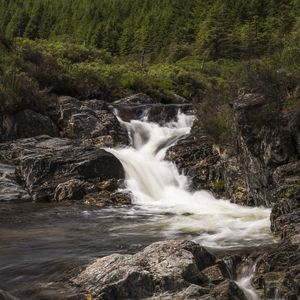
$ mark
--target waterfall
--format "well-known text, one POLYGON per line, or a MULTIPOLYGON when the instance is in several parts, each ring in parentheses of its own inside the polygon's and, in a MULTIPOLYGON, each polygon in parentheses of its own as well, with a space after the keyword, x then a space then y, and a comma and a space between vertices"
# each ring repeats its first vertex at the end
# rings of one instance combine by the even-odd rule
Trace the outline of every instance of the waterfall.
POLYGON ((179 139, 189 133, 195 117, 178 112, 177 121, 170 122, 162 126, 147 122, 147 118, 125 122, 121 121, 127 128, 131 138, 132 146, 127 148, 117 149, 106 149, 117 157, 122 163, 126 173, 126 188, 132 192, 135 205, 154 214, 165 214, 171 217, 165 220, 166 234, 191 233, 193 240, 209 247, 236 247, 258 243, 270 239, 270 209, 258 207, 243 207, 224 199, 215 199, 211 193, 203 190, 194 192, 188 190, 188 177, 181 173, 173 163, 163 160, 167 149, 179 139))
POLYGON ((245 295, 248 300, 260 300, 260 298, 255 291, 251 284, 251 280, 254 274, 256 263, 254 263, 247 266, 244 266, 240 274, 239 274, 236 282, 238 286, 242 289, 245 295))

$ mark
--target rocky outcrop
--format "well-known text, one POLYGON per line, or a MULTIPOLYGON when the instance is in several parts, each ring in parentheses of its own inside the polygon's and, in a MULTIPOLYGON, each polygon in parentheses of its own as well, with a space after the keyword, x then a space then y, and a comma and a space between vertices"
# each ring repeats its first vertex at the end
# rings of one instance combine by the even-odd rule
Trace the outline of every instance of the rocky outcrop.
POLYGON ((53 138, 46 136, 39 136, 39 137, 20 140, 13 143, 0 145, 0 151, 3 156, 10 157, 11 161, 17 164, 16 175, 18 181, 23 183, 30 195, 34 201, 51 201, 55 200, 60 201, 73 198, 71 200, 81 199, 88 193, 95 192, 102 189, 98 185, 100 182, 112 179, 124 179, 124 170, 119 160, 109 153, 93 146, 80 146, 69 139, 57 138, 53 138))
POLYGON ((254 276, 252 280, 253 286, 259 291, 261 291, 262 299, 289 299, 294 300, 298 299, 300 292, 300 235, 294 236, 293 240, 288 242, 286 241, 280 244, 275 248, 266 252, 259 257, 254 276))
POLYGON ((128 145, 129 141, 126 129, 122 127, 115 115, 110 110, 106 102, 99 100, 92 100, 80 101, 71 97, 61 97, 58 99, 59 109, 59 123, 64 137, 80 140, 81 143, 85 145, 95 145, 99 147, 112 147, 121 144, 128 145))
POLYGON ((19 299, 13 296, 7 292, 2 290, 0 290, 0 300, 17 300, 19 299))
MULTIPOLYGON (((273 299, 277 297, 283 299, 296 299, 300 293, 299 287, 300 261, 300 174, 299 148, 300 126, 300 113, 296 112, 285 115, 280 111, 275 102, 259 94, 248 94, 242 91, 233 105, 234 124, 233 133, 236 144, 222 146, 213 144, 204 131, 194 126, 190 136, 184 138, 167 151, 166 158, 176 163, 190 178, 191 189, 210 189, 217 197, 225 197, 238 204, 247 205, 272 207, 271 220, 271 228, 277 238, 282 240, 279 245, 263 251, 257 254, 258 262, 254 272, 253 283, 263 299, 273 299)), ((223 273, 215 266, 208 269, 215 282, 222 279, 223 273)))
POLYGON ((113 103, 116 105, 137 105, 137 104, 140 105, 154 104, 155 102, 152 98, 145 94, 141 93, 137 94, 135 94, 128 97, 117 100, 113 103))
POLYGON ((144 119, 150 122, 154 122, 159 124, 163 124, 171 121, 175 119, 177 115, 179 110, 183 112, 190 112, 193 110, 192 105, 188 103, 174 104, 162 104, 156 102, 148 96, 144 94, 137 94, 132 96, 115 101, 113 105, 118 111, 119 116, 124 120, 128 122, 133 119, 144 119))
POLYGON ((0 202, 22 202, 31 201, 31 198, 27 191, 17 182, 17 177, 16 179, 15 171, 16 167, 14 165, 2 162, 0 162, 0 202))
POLYGON ((23 138, 38 136, 40 135, 59 136, 59 132, 58 128, 51 119, 47 116, 28 109, 12 114, 0 114, 0 142, 23 138))
POLYGON ((215 256, 210 253, 201 246, 189 241, 166 241, 152 244, 140 252, 133 255, 128 255, 114 254, 97 260, 91 264, 76 277, 72 281, 72 282, 92 295, 96 299, 172 299, 185 299, 191 297, 195 297, 198 299, 224 299, 236 299, 245 300, 244 294, 234 282, 228 278, 227 272, 219 271, 222 274, 216 280, 215 270, 220 270, 220 266, 215 256))

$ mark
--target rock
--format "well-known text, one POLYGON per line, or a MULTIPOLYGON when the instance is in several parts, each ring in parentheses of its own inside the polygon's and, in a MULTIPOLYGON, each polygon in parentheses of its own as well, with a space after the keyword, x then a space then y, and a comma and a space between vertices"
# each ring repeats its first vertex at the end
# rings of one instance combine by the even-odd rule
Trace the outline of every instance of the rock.
POLYGON ((217 284, 225 280, 225 276, 223 275, 224 271, 222 269, 219 265, 215 265, 210 267, 209 267, 203 270, 202 271, 204 275, 208 278, 211 283, 216 284, 217 284))
POLYGON ((258 205, 270 206, 274 200, 270 192, 270 185, 272 185, 272 174, 275 167, 287 163, 290 157, 292 157, 295 151, 292 142, 291 135, 287 129, 287 123, 276 110, 274 106, 274 102, 260 94, 254 94, 240 93, 238 98, 234 104, 234 115, 237 134, 238 150, 240 161, 246 171, 245 173, 249 196, 252 200, 253 204, 258 205))
POLYGON ((0 162, 0 202, 24 202, 31 201, 31 198, 27 191, 18 183, 15 174, 15 169, 16 169, 14 165, 3 162, 0 162))
POLYGON ((230 280, 226 280, 213 289, 212 293, 210 294, 211 299, 220 300, 248 300, 243 292, 237 285, 234 281, 230 280))
POLYGON ((144 94, 137 94, 132 96, 115 101, 113 105, 118 111, 118 113, 122 120, 128 122, 134 119, 137 120, 141 120, 141 119, 160 124, 164 124, 171 121, 175 120, 177 116, 179 111, 187 113, 192 114, 193 109, 191 104, 184 101, 178 96, 176 99, 179 101, 175 104, 162 104, 154 102, 150 97, 144 94))
POLYGON ((54 195, 54 200, 60 202, 60 201, 69 200, 81 200, 87 194, 96 190, 96 189, 93 185, 81 180, 76 179, 72 179, 70 180, 65 182, 58 185, 55 190, 54 195))
POLYGON ((167 150, 165 159, 169 160, 175 163, 177 167, 189 177, 191 182, 191 190, 198 190, 203 189, 212 190, 218 197, 223 195, 223 189, 214 188, 214 183, 221 182, 223 181, 223 175, 221 172, 221 168, 220 159, 217 153, 213 150, 213 146, 209 141, 207 137, 204 133, 198 132, 197 137, 193 134, 187 136, 178 141, 177 144, 171 147, 167 150))
POLYGON ((200 246, 192 242, 186 241, 166 241, 152 244, 140 252, 133 255, 127 255, 115 254, 102 258, 98 259, 79 274, 72 282, 92 294, 94 298, 109 299, 141 299, 154 296, 156 292, 160 294, 168 292, 180 291, 194 285, 207 285, 207 278, 200 272, 204 268, 215 262, 215 257, 200 246))
POLYGON ((85 204, 92 205, 96 205, 100 207, 118 206, 131 205, 131 200, 132 196, 131 193, 119 192, 110 192, 106 190, 96 193, 91 193, 86 195, 84 199, 85 203, 85 204))
POLYGON ((32 137, 45 134, 51 136, 59 136, 59 131, 57 127, 49 117, 28 109, 20 111, 14 114, 4 114, 0 115, 0 141, 7 141, 15 139, 23 138, 32 137))
POLYGON ((300 288, 300 242, 293 244, 287 241, 283 242, 261 256, 257 264, 253 281, 256 288, 263 290, 265 297, 272 299, 274 299, 276 295, 282 299, 298 299, 300 288))
POLYGON ((17 300, 19 299, 13 296, 7 292, 3 290, 0 290, 0 300, 17 300))
POLYGON ((104 101, 98 100, 90 100, 80 101, 74 98, 63 96, 65 97, 60 97, 58 101, 60 110, 60 122, 64 136, 73 139, 79 139, 83 145, 95 145, 99 147, 112 147, 121 144, 126 145, 129 143, 128 134, 126 130, 119 122, 115 115, 110 110, 108 106, 104 101))
POLYGON ((192 114, 192 106, 189 104, 183 104, 179 105, 175 104, 169 104, 167 105, 155 105, 149 106, 147 110, 146 109, 147 119, 150 123, 151 122, 157 123, 162 125, 168 122, 175 121, 179 112, 180 111, 188 114, 192 114))
POLYGON ((177 118, 179 111, 189 114, 193 114, 193 110, 191 104, 158 104, 160 103, 154 104, 134 104, 114 103, 114 107, 118 110, 118 113, 121 119, 129 123, 132 120, 146 120, 149 122, 154 122, 162 125, 175 120, 177 118))
POLYGON ((125 105, 140 104, 146 105, 144 104, 153 104, 155 103, 153 99, 147 95, 142 93, 140 93, 124 98, 120 99, 114 102, 114 104, 120 105, 119 104, 125 105))
MULTIPOLYGON (((296 111, 298 112, 294 112, 291 116, 288 116, 289 124, 289 129, 291 133, 294 144, 298 155, 300 154, 300 111, 296 111)), ((298 94, 299 92, 299 86, 298 88, 298 94)))
POLYGON ((41 136, 34 138, 19 140, 9 145, 0 145, 0 152, 9 152, 13 162, 18 164, 16 171, 18 180, 23 183, 34 201, 50 201, 54 200, 54 194, 56 189, 56 196, 60 199, 68 197, 74 193, 78 196, 82 191, 82 184, 87 190, 87 186, 83 183, 79 184, 79 181, 89 182, 91 184, 111 179, 124 179, 124 170, 120 161, 111 154, 105 151, 92 146, 86 147, 80 146, 69 139, 57 138, 53 138, 46 136, 41 136), (75 179, 76 181, 69 181, 75 179), (57 188, 61 184, 61 186, 57 188))

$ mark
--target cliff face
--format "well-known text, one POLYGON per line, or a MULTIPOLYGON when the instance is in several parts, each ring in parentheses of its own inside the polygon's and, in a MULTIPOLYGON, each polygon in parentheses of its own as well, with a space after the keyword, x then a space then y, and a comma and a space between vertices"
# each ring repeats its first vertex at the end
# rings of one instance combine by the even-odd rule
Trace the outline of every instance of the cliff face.
POLYGON ((216 196, 229 198, 233 202, 244 205, 272 207, 271 220, 271 229, 276 237, 281 240, 278 249, 264 253, 256 271, 256 287, 264 290, 268 297, 276 292, 292 299, 298 294, 300 286, 296 282, 300 272, 299 258, 300 240, 300 155, 299 147, 300 135, 300 112, 285 115, 279 111, 275 103, 259 94, 248 94, 241 92, 233 105, 234 119, 234 144, 221 147, 212 144, 204 132, 194 127, 191 134, 167 151, 167 158, 175 162, 191 179, 191 189, 210 189, 216 196))

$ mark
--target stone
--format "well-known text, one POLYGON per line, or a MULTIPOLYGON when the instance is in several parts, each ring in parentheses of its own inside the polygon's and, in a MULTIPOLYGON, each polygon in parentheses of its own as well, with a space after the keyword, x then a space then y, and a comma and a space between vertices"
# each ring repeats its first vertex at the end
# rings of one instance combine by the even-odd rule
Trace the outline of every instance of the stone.
POLYGON ((244 293, 237 285, 234 281, 230 280, 226 280, 221 283, 215 288, 213 290, 210 294, 211 299, 220 300, 247 300, 247 299, 244 293))
POLYGON ((91 100, 79 101, 78 99, 64 96, 58 99, 60 116, 59 122, 63 132, 63 136, 74 139, 78 139, 83 145, 95 145, 99 147, 113 147, 120 144, 127 145, 129 141, 127 130, 119 122, 116 116, 111 111, 107 103, 101 100, 91 100))
POLYGON ((3 290, 0 290, 0 300, 17 300, 19 299, 13 296, 9 293, 3 290))
POLYGON ((91 205, 95 205, 101 207, 119 206, 130 205, 132 204, 131 200, 132 196, 131 193, 121 192, 111 192, 107 190, 104 190, 99 192, 87 194, 84 198, 85 205, 86 204, 91 205))
POLYGON ((125 98, 120 99, 114 102, 114 104, 130 105, 135 104, 135 105, 138 104, 151 104, 155 103, 153 99, 147 95, 142 93, 138 93, 140 94, 135 94, 125 98))
POLYGON ((215 265, 210 267, 209 267, 203 270, 202 271, 203 274, 208 278, 211 283, 216 284, 217 284, 225 280, 225 278, 221 269, 219 265, 215 265))
POLYGON ((14 165, 4 162, 0 162, 0 202, 26 202, 31 201, 31 198, 27 191, 17 182, 17 179, 15 175, 15 171, 16 167, 14 165))
POLYGON ((68 195, 66 191, 70 186, 70 194, 72 194, 71 190, 77 185, 66 184, 69 180, 76 180, 89 182, 91 184, 111 179, 124 179, 125 174, 121 162, 110 153, 92 146, 87 147, 78 145, 69 139, 57 138, 52 138, 48 136, 41 136, 34 138, 19 140, 9 145, 0 145, 0 151, 11 153, 12 161, 17 164, 16 172, 17 178, 26 188, 34 201, 54 201, 55 190, 57 189, 57 196, 61 193, 58 192, 64 190, 63 194, 68 195), (61 183, 66 185, 63 187, 57 188, 61 183))
POLYGON ((65 182, 58 185, 55 190, 54 195, 54 200, 59 202, 67 200, 81 200, 87 194, 96 190, 94 186, 93 185, 81 180, 76 179, 72 179, 70 180, 65 182))
POLYGON ((59 132, 58 128, 51 119, 47 116, 39 113, 32 110, 26 109, 13 114, 0 114, 0 142, 12 140, 22 138, 33 137, 41 135, 48 135, 54 137, 59 136, 59 132))
MULTIPOLYGON (((160 294, 170 292, 181 291, 193 285, 206 285, 208 281, 205 275, 201 273, 201 268, 206 267, 211 263, 215 263, 215 257, 199 245, 188 241, 176 241, 174 240, 154 243, 134 255, 115 254, 98 259, 92 263, 76 277, 72 279, 73 283, 90 293, 94 298, 109 299, 141 299, 154 296, 156 292, 160 294)), ((189 288, 194 291, 193 287, 189 288)))
POLYGON ((285 240, 271 250, 265 252, 258 260, 253 280, 253 282, 256 288, 263 290, 265 295, 270 298, 275 298, 275 296, 285 299, 298 299, 300 288, 300 242, 291 243, 287 240, 285 240))

